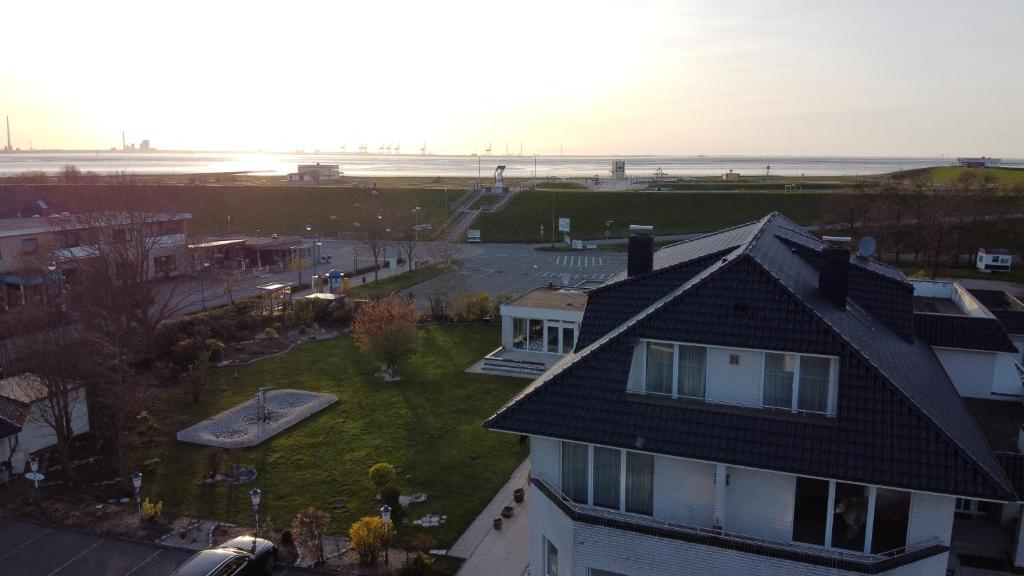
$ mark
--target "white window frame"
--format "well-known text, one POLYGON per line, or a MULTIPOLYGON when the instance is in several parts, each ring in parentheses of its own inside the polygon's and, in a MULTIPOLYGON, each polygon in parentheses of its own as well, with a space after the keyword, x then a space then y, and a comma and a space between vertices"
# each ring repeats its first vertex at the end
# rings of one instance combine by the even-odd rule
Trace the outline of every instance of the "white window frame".
MULTIPOLYGON (((704 397, 683 396, 679 394, 680 346, 688 346, 701 347, 707 350, 716 349, 758 353, 760 357, 760 376, 757 385, 757 407, 770 410, 781 410, 783 408, 764 406, 764 380, 766 369, 766 354, 770 353, 795 355, 797 359, 790 409, 792 413, 817 414, 833 417, 837 413, 839 356, 758 349, 730 346, 721 346, 688 342, 680 342, 649 338, 642 338, 638 341, 636 356, 640 363, 631 370, 639 373, 630 375, 629 390, 656 397, 668 397, 706 402, 711 403, 708 399, 709 392, 708 379, 709 361, 705 355, 705 389, 704 397), (801 357, 827 358, 830 362, 829 379, 827 398, 827 412, 821 412, 798 409, 799 393, 800 363, 801 357), (672 391, 671 395, 647 391, 647 343, 667 344, 673 346, 673 362, 672 391)), ((738 406, 751 407, 744 404, 734 404, 738 406)))
MULTIPOLYGON (((874 531, 874 520, 878 486, 843 481, 842 484, 868 487, 868 495, 865 526, 864 546, 862 550, 853 552, 861 552, 865 554, 871 554, 874 531)), ((832 538, 834 531, 834 515, 837 484, 841 481, 833 480, 826 480, 829 482, 828 513, 826 520, 824 549, 850 551, 845 548, 837 548, 832 545, 832 538)), ((915 491, 895 489, 908 494, 910 499, 909 509, 912 514, 915 495, 915 491)), ((796 504, 795 497, 795 482, 794 485, 794 509, 796 504)), ((790 539, 796 543, 791 533, 790 539)), ((891 552, 887 550, 881 552, 891 552)), ((805 477, 813 479, 813 477, 805 477)))
MULTIPOLYGON (((588 444, 587 491, 587 499, 586 506, 602 510, 611 510, 644 518, 652 518, 654 514, 649 515, 626 511, 626 486, 627 464, 627 454, 631 450, 606 446, 600 446, 605 449, 618 450, 620 459, 619 490, 619 504, 617 509, 594 505, 594 474, 595 460, 594 456, 595 444, 588 444)), ((561 468, 562 454, 565 440, 559 440, 559 486, 561 489, 561 468)), ((658 456, 644 452, 636 452, 642 454, 647 454, 654 457, 655 475, 656 473, 658 456)))
POLYGON ((551 568, 551 562, 550 551, 553 547, 555 551, 555 567, 554 574, 558 575, 558 558, 559 552, 557 547, 545 536, 543 539, 543 560, 544 576, 552 575, 551 568))
POLYGON ((836 412, 836 403, 838 387, 838 358, 834 356, 789 352, 761 351, 761 367, 760 404, 763 409, 777 410, 784 409, 776 406, 765 406, 764 401, 764 379, 766 375, 767 354, 791 355, 796 356, 796 363, 793 377, 790 409, 791 413, 801 413, 834 416, 836 412), (810 410, 802 410, 798 408, 799 400, 799 391, 802 361, 803 357, 825 358, 829 360, 829 376, 826 412, 821 412, 810 410))

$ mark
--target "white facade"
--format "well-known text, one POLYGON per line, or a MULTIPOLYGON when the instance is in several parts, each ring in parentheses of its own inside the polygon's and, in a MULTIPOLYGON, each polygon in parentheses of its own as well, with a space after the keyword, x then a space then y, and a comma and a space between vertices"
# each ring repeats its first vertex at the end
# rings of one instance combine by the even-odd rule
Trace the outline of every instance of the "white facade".
MULTIPOLYGON (((602 525, 602 521, 574 520, 539 489, 541 481, 560 491, 561 442, 553 439, 532 437, 531 474, 540 481, 534 483, 529 497, 531 532, 531 573, 545 574, 548 543, 557 549, 558 574, 590 576, 592 568, 626 575, 691 574, 710 575, 761 574, 856 574, 829 559, 877 561, 880 557, 793 541, 796 475, 654 455, 654 505, 652 515, 631 514, 584 505, 572 505, 594 518, 621 520, 640 527, 640 531, 602 525), (669 528, 691 536, 678 538, 643 532, 643 528, 669 528), (695 543, 691 535, 719 536, 718 545, 695 543), (716 499, 717 469, 724 469, 728 479, 716 499), (724 533, 713 531, 716 515, 724 519, 724 533), (742 547, 742 543, 761 545, 758 552, 742 547), (801 555, 815 557, 813 562, 792 558, 801 555)), ((955 502, 954 497, 912 492, 905 545, 912 550, 950 542, 955 502)), ((943 574, 948 561, 948 553, 939 554, 880 573, 885 574, 943 574)))
MULTIPOLYGON (((45 400, 38 400, 32 403, 28 419, 22 431, 15 435, 0 439, 0 461, 10 460, 12 469, 16 473, 20 473, 24 470, 29 455, 35 452, 55 446, 57 442, 55 432, 47 423, 48 419, 45 410, 45 400)), ((71 393, 72 419, 72 429, 75 436, 89 431, 88 407, 85 388, 78 388, 71 393)))
POLYGON ((965 397, 1002 400, 1011 399, 1018 399, 1024 395, 1024 386, 1021 381, 1021 376, 1017 369, 1020 354, 934 347, 934 352, 960 394, 965 397))

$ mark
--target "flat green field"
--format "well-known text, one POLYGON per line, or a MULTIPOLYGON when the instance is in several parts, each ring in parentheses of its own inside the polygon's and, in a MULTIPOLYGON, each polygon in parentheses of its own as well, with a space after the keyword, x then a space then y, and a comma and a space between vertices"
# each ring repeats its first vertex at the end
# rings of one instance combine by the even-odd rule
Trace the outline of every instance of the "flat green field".
POLYGON ((935 184, 955 184, 960 175, 966 173, 973 173, 979 179, 986 175, 992 175, 996 177, 999 184, 1004 185, 1024 184, 1024 169, 1008 168, 965 168, 949 166, 937 167, 920 170, 915 170, 898 173, 898 175, 908 177, 922 177, 935 184))
POLYGON ((359 351, 350 336, 299 346, 290 353, 243 367, 213 370, 211 385, 198 404, 192 404, 184 386, 171 391, 166 403, 152 414, 162 431, 152 436, 146 453, 133 454, 140 460, 161 458, 147 473, 145 496, 160 499, 177 513, 252 525, 248 492, 253 486, 203 485, 200 480, 206 469, 204 447, 176 442, 174 432, 253 397, 259 386, 289 387, 337 394, 339 402, 256 447, 239 451, 241 462, 258 468, 257 485, 263 492, 262 514, 269 515, 276 529, 286 528, 296 513, 310 505, 331 513, 331 535, 340 536, 359 517, 377 513, 376 490, 366 476, 370 465, 384 460, 397 467, 396 482, 404 494, 426 492, 428 501, 407 508, 411 518, 429 514, 447 515, 447 522, 439 528, 425 529, 399 524, 398 535, 404 542, 420 531, 438 538, 438 547, 448 548, 494 495, 528 453, 513 435, 488 431, 480 424, 526 385, 522 379, 464 373, 465 368, 494 348, 500 342, 498 325, 425 326, 423 347, 400 367, 401 382, 385 383, 373 376, 379 366, 359 351), (330 507, 334 500, 341 500, 341 510, 330 507))
POLYGON ((658 235, 711 231, 758 219, 773 211, 780 211, 801 224, 816 223, 822 217, 829 194, 809 192, 720 192, 710 193, 688 192, 621 192, 531 191, 521 192, 501 213, 482 213, 474 227, 479 227, 484 242, 541 242, 540 227, 544 226, 544 242, 550 241, 553 202, 554 216, 571 218, 572 236, 584 239, 599 239, 604 237, 606 221, 613 220, 612 236, 626 237, 629 224, 653 225, 658 235))

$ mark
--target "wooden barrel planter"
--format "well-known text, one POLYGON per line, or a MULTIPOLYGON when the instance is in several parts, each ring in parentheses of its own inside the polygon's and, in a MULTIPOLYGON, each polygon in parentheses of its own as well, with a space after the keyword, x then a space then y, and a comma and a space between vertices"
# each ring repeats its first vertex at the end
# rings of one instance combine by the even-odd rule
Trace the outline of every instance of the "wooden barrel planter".
POLYGON ((503 519, 500 517, 493 519, 493 526, 495 530, 500 530, 502 529, 503 519))
POLYGON ((501 512, 502 517, 507 519, 512 517, 514 513, 514 508, 511 506, 504 506, 501 512))
POLYGON ((523 503, 525 498, 525 490, 522 488, 518 488, 513 491, 514 502, 519 504, 523 503))

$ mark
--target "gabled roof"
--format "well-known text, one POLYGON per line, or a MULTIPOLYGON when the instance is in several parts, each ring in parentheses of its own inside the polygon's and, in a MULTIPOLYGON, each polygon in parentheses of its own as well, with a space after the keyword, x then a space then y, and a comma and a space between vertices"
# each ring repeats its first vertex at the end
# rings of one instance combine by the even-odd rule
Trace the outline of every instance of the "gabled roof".
MULTIPOLYGON (((897 333, 851 297, 845 310, 831 304, 817 291, 817 270, 792 244, 820 253, 822 243, 777 213, 754 223, 729 230, 729 240, 711 235, 668 247, 673 253, 655 259, 668 265, 592 292, 581 331, 580 349, 559 362, 486 422, 490 428, 764 469, 980 498, 1015 499, 1016 495, 994 455, 928 344, 897 333), (711 344, 831 355, 840 357, 840 381, 837 416, 828 418, 651 398, 626 393, 633 348, 642 337, 711 344), (618 319, 627 307, 633 314, 609 330, 590 330, 588 323, 599 322, 605 310, 618 319), (679 269, 676 286, 666 290, 665 279, 672 269, 679 269)), ((850 265, 894 285, 894 294, 907 294, 908 282, 890 268, 855 257, 850 265)))
POLYGON ((3 396, 0 396, 0 439, 20 432, 27 421, 29 414, 29 405, 14 399, 3 396))

